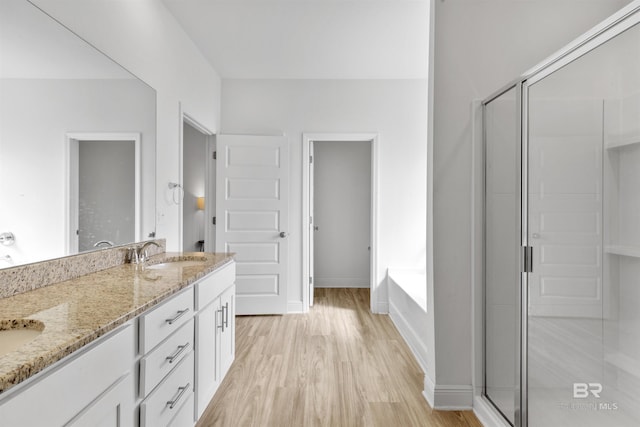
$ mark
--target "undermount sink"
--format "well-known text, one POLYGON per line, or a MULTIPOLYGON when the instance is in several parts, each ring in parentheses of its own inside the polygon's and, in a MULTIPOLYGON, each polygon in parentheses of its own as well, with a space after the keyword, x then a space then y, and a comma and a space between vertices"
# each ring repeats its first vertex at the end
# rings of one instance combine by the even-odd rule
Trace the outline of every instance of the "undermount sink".
POLYGON ((200 266, 205 263, 207 259, 203 257, 197 257, 193 258, 185 258, 167 259, 160 263, 149 265, 145 268, 155 270, 163 270, 181 268, 185 267, 200 266))
POLYGON ((38 337, 44 331, 44 324, 41 322, 33 320, 5 320, 0 322, 0 357, 6 354, 14 351, 38 337))

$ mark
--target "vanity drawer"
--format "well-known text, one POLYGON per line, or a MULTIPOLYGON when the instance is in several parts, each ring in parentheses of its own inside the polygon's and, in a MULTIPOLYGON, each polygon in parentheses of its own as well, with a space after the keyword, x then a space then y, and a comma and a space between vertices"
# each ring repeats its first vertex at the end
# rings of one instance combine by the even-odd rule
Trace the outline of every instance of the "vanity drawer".
POLYGON ((235 262, 232 262, 197 282, 195 286, 195 292, 196 310, 200 310, 214 300, 235 282, 236 271, 235 262))
MULTIPOLYGON (((141 427, 147 427, 166 426, 173 418, 177 416, 185 401, 189 400, 193 394, 193 387, 194 361, 193 352, 190 352, 178 365, 161 383, 140 405, 140 417, 141 427)), ((192 418, 194 408, 191 404, 192 418)))
POLYGON ((189 321, 193 316, 194 303, 193 288, 189 287, 186 291, 181 292, 166 302, 157 307, 148 313, 140 316, 139 325, 139 351, 141 355, 147 353, 171 334, 189 321))
POLYGON ((193 350, 194 346, 194 319, 192 318, 173 334, 144 357, 140 360, 140 396, 143 398, 153 390, 157 384, 193 350))

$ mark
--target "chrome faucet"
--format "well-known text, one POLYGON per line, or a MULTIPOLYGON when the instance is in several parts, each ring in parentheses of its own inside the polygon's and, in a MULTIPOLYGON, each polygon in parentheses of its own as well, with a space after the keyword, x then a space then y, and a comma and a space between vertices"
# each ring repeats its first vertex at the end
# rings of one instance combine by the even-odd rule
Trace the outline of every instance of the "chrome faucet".
POLYGON ((145 263, 148 258, 147 247, 151 245, 155 245, 157 247, 161 247, 159 244, 154 241, 147 241, 138 248, 134 249, 135 255, 134 259, 136 260, 135 263, 145 263))
POLYGON ((114 243, 112 241, 106 240, 101 240, 92 245, 96 248, 98 248, 100 246, 105 246, 110 247, 114 246, 114 243))

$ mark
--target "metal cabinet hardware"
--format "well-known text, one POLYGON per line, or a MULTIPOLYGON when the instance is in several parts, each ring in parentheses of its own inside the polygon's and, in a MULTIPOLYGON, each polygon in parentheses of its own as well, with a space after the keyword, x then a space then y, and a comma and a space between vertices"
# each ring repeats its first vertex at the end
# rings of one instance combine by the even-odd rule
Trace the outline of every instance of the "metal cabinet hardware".
POLYGON ((166 322, 170 325, 171 325, 188 312, 189 312, 189 308, 187 308, 183 310, 177 312, 177 315, 170 319, 166 319, 166 322))
POLYGON ((171 401, 167 401, 167 407, 168 405, 170 409, 173 409, 177 404, 183 396, 186 390, 190 387, 190 383, 187 383, 185 386, 177 388, 179 392, 175 399, 171 401))
POLYGON ((189 347, 190 343, 188 341, 186 344, 178 346, 178 350, 172 355, 166 357, 166 360, 168 360, 170 364, 174 362, 175 358, 176 359, 189 347))

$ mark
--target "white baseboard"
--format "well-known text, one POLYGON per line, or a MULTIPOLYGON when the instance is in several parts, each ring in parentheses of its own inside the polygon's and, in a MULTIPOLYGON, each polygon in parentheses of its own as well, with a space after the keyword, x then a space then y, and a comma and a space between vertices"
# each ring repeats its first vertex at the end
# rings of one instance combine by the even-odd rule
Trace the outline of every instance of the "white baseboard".
POLYGON ((394 304, 393 301, 389 301, 389 314, 392 321, 403 338, 408 345, 417 361, 422 368, 423 372, 427 372, 427 364, 428 350, 415 331, 415 330, 394 304))
POLYGON ((370 282, 368 278, 324 278, 315 276, 314 279, 314 286, 320 288, 370 288, 370 282))
POLYGON ((473 408, 473 390, 472 386, 456 385, 437 385, 426 375, 425 375, 423 396, 432 408, 440 410, 469 410, 473 408))
POLYGON ((510 424, 494 409, 490 403, 485 400, 482 396, 476 395, 473 400, 473 411, 476 416, 483 426, 492 427, 510 427, 510 424))
POLYGON ((426 374, 424 376, 424 385, 423 396, 431 408, 434 408, 434 396, 435 384, 430 377, 426 374))
POLYGON ((287 307, 287 312, 288 314, 295 313, 303 313, 303 303, 300 301, 289 301, 287 307))
POLYGON ((375 305, 376 309, 375 313, 378 314, 388 314, 389 312, 389 306, 388 302, 382 302, 378 301, 375 305))

